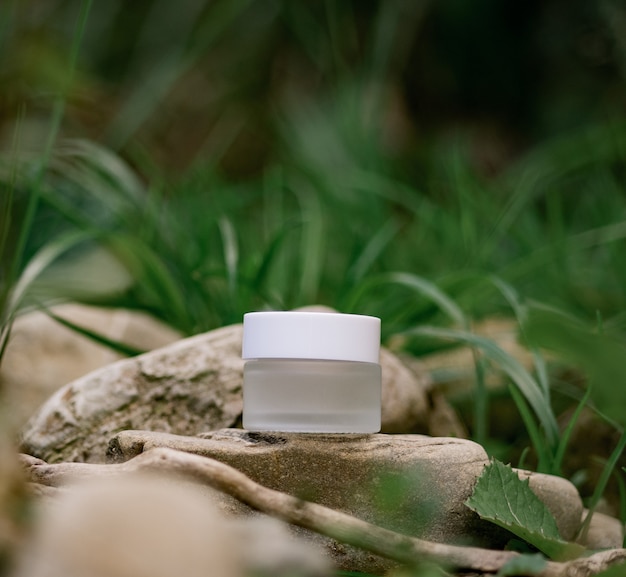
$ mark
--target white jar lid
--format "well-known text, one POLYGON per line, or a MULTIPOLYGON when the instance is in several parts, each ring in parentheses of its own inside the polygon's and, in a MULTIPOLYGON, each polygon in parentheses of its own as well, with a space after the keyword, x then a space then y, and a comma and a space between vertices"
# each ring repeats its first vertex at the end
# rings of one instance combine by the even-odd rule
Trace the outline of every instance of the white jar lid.
POLYGON ((380 319, 372 316, 334 313, 289 311, 285 312, 253 312, 244 315, 243 346, 242 359, 277 358, 338 360, 379 363, 380 335, 380 319))

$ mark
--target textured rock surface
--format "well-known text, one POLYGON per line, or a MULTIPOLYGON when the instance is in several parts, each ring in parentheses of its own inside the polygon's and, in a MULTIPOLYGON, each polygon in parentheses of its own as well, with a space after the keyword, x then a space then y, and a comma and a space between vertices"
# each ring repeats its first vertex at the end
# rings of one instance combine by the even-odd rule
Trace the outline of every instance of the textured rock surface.
POLYGON ((182 434, 195 434, 201 431, 235 424, 242 410, 241 377, 241 326, 230 326, 177 342, 170 346, 133 358, 122 360, 97 370, 65 386, 55 393, 31 419, 24 430, 22 440, 24 451, 51 462, 66 461, 97 461, 102 459, 109 437, 115 432, 130 428, 145 428, 182 434))
MULTIPOLYGON (((62 325, 43 312, 36 311, 18 317, 14 323, 10 339, 0 369, 0 382, 12 407, 12 417, 16 424, 22 425, 46 399, 62 386, 96 369, 121 359, 122 355, 62 325)), ((177 341, 182 337, 178 332, 144 313, 121 309, 108 309, 71 303, 54 306, 50 309, 54 314, 77 325, 140 350, 149 351, 177 341)))
MULTIPOLYGON (((104 454, 108 438, 115 432, 126 429, 143 429, 187 435, 236 425, 242 412, 242 370, 241 349, 242 325, 232 325, 184 340, 138 357, 122 360, 95 371, 65 386, 55 393, 30 420, 23 431, 22 444, 24 451, 50 462, 69 461, 99 461, 104 454)), ((383 369, 382 418, 385 433, 413 429, 417 426, 427 427, 428 400, 426 391, 429 381, 427 374, 418 375, 406 368, 396 356, 383 349, 380 356, 383 369)))
MULTIPOLYGON (((228 429, 205 434, 202 438, 185 437, 142 431, 123 431, 113 438, 109 446, 109 461, 124 461, 154 447, 168 447, 215 458, 233 466, 265 486, 323 504, 385 527, 435 541, 479 544, 497 547, 508 540, 507 534, 492 525, 480 521, 464 504, 488 459, 482 447, 470 441, 450 438, 435 438, 419 435, 336 435, 265 433, 253 433, 237 429, 228 429)), ((570 539, 579 527, 582 504, 574 486, 560 478, 524 472, 532 488, 554 513, 562 535, 570 539)), ((389 567, 389 563, 373 555, 309 534, 311 538, 326 545, 335 563, 344 569, 377 572, 389 567)), ((246 508, 240 505, 234 512, 247 512, 246 508)))

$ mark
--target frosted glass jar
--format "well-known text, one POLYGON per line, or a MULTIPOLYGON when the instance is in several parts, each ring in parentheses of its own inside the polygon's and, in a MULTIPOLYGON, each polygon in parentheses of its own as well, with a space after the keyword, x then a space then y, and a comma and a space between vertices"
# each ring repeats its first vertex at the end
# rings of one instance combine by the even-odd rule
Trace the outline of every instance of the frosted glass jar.
POLYGON ((243 413, 243 428, 254 431, 317 432, 334 433, 374 433, 381 429, 381 368, 379 364, 380 332, 380 319, 369 316, 314 312, 294 311, 290 312, 257 312, 244 315, 243 357, 246 361, 244 366, 243 413))

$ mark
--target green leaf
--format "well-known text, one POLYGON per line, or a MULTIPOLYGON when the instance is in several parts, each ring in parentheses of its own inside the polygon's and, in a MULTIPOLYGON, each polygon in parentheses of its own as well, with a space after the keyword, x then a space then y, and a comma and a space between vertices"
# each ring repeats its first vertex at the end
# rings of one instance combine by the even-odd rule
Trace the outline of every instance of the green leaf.
POLYGON ((521 480, 509 465, 493 460, 484 470, 479 478, 472 494, 465 504, 482 518, 508 530, 532 545, 551 558, 560 560, 575 558, 585 550, 582 546, 562 540, 559 534, 555 519, 545 505, 531 490, 527 480, 521 480))
POLYGON ((512 559, 503 565, 495 577, 521 576, 519 575, 529 576, 536 575, 544 569, 546 565, 546 560, 544 556, 538 553, 536 554, 524 554, 512 559))

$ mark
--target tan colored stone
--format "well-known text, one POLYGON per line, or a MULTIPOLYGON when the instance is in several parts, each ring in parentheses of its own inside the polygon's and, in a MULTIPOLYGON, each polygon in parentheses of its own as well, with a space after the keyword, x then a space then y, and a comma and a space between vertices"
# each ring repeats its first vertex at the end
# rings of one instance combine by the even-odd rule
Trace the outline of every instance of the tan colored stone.
POLYGON ((196 434, 204 430, 234 425, 238 420, 242 410, 241 377, 242 373, 241 348, 241 325, 235 325, 179 341, 172 345, 140 356, 122 360, 92 372, 58 390, 28 422, 22 436, 23 451, 50 462, 69 461, 87 461, 95 462, 103 460, 108 438, 117 431, 130 428, 144 428, 181 434, 196 434))
POLYGON ((47 502, 39 503, 38 522, 34 539, 26 545, 17 577, 58 577, 79 576, 102 577, 205 577, 210 574, 228 577, 243 577, 244 569, 237 535, 199 486, 145 474, 83 483, 68 489, 47 502))
MULTIPOLYGON (((0 369, 0 382, 12 407, 12 420, 21 426, 46 399, 62 386, 96 369, 119 360, 125 356, 64 326, 43 312, 35 311, 20 316, 15 320, 8 345, 0 369)), ((137 349, 147 351, 167 345, 181 339, 181 334, 145 313, 122 309, 109 309, 72 303, 50 307, 54 314, 83 328, 91 330, 109 339, 123 343, 137 349)))
POLYGON ((417 429, 428 431, 428 414, 429 410, 427 393, 430 386, 430 376, 426 371, 414 372, 408 369, 398 357, 385 348, 381 346, 380 357, 380 362, 382 369, 382 398, 381 431, 385 433, 405 433, 417 429))
MULTIPOLYGON (((586 547, 593 550, 602 549, 619 548, 623 546, 624 538, 624 526, 620 520, 602 513, 596 512, 592 516, 587 533, 581 538, 578 541, 586 547)), ((588 513, 588 510, 584 510, 581 522, 583 521, 588 513)))
MULTIPOLYGON (((262 485, 319 503, 391 529, 443 542, 463 542, 471 537, 473 541, 485 544, 493 533, 493 527, 480 521, 463 503, 469 496, 476 478, 488 459, 482 447, 470 441, 455 439, 436 439, 419 435, 377 435, 253 433, 237 429, 227 429, 206 434, 200 438, 186 437, 140 431, 123 431, 113 438, 109 446, 109 461, 122 461, 155 447, 164 446, 215 458, 240 470, 262 485)), ((295 527, 295 533, 325 547, 335 565, 341 569, 381 574, 394 564, 371 553, 360 550, 295 527)), ((232 499, 227 499, 226 505, 236 514, 250 515, 250 510, 242 505, 232 508, 232 499)))
MULTIPOLYGON (((124 431, 114 437, 109 446, 109 461, 124 461, 155 447, 166 447, 211 457, 235 467, 262 485, 316 502, 390 529, 436 541, 450 543, 469 543, 492 547, 502 546, 510 538, 509 534, 491 524, 482 521, 464 505, 488 459, 482 447, 470 441, 451 438, 435 438, 419 435, 347 435, 276 433, 254 433, 234 428, 204 434, 201 438, 185 437, 142 431, 124 431)), ((582 505, 574 487, 563 479, 523 472, 530 480, 530 486, 555 515, 563 536, 570 534, 578 528, 582 505)), ((375 573, 390 568, 389 561, 298 529, 298 534, 303 534, 326 546, 334 562, 341 568, 375 573)), ((249 510, 242 506, 231 508, 232 512, 249 515, 249 510)))
MULTIPOLYGON (((103 458, 108 437, 119 430, 140 428, 185 435, 195 435, 204 431, 237 425, 243 408, 242 394, 243 364, 241 357, 242 325, 237 324, 183 340, 158 350, 133 358, 122 360, 92 372, 67 385, 55 393, 28 422, 23 433, 23 451, 50 461, 97 461, 103 458)), ((409 431, 418 428, 427 430, 428 403, 426 390, 429 382, 428 374, 418 375, 407 369, 395 355, 383 349, 380 354, 383 373, 382 404, 382 425, 385 432, 409 431)))

